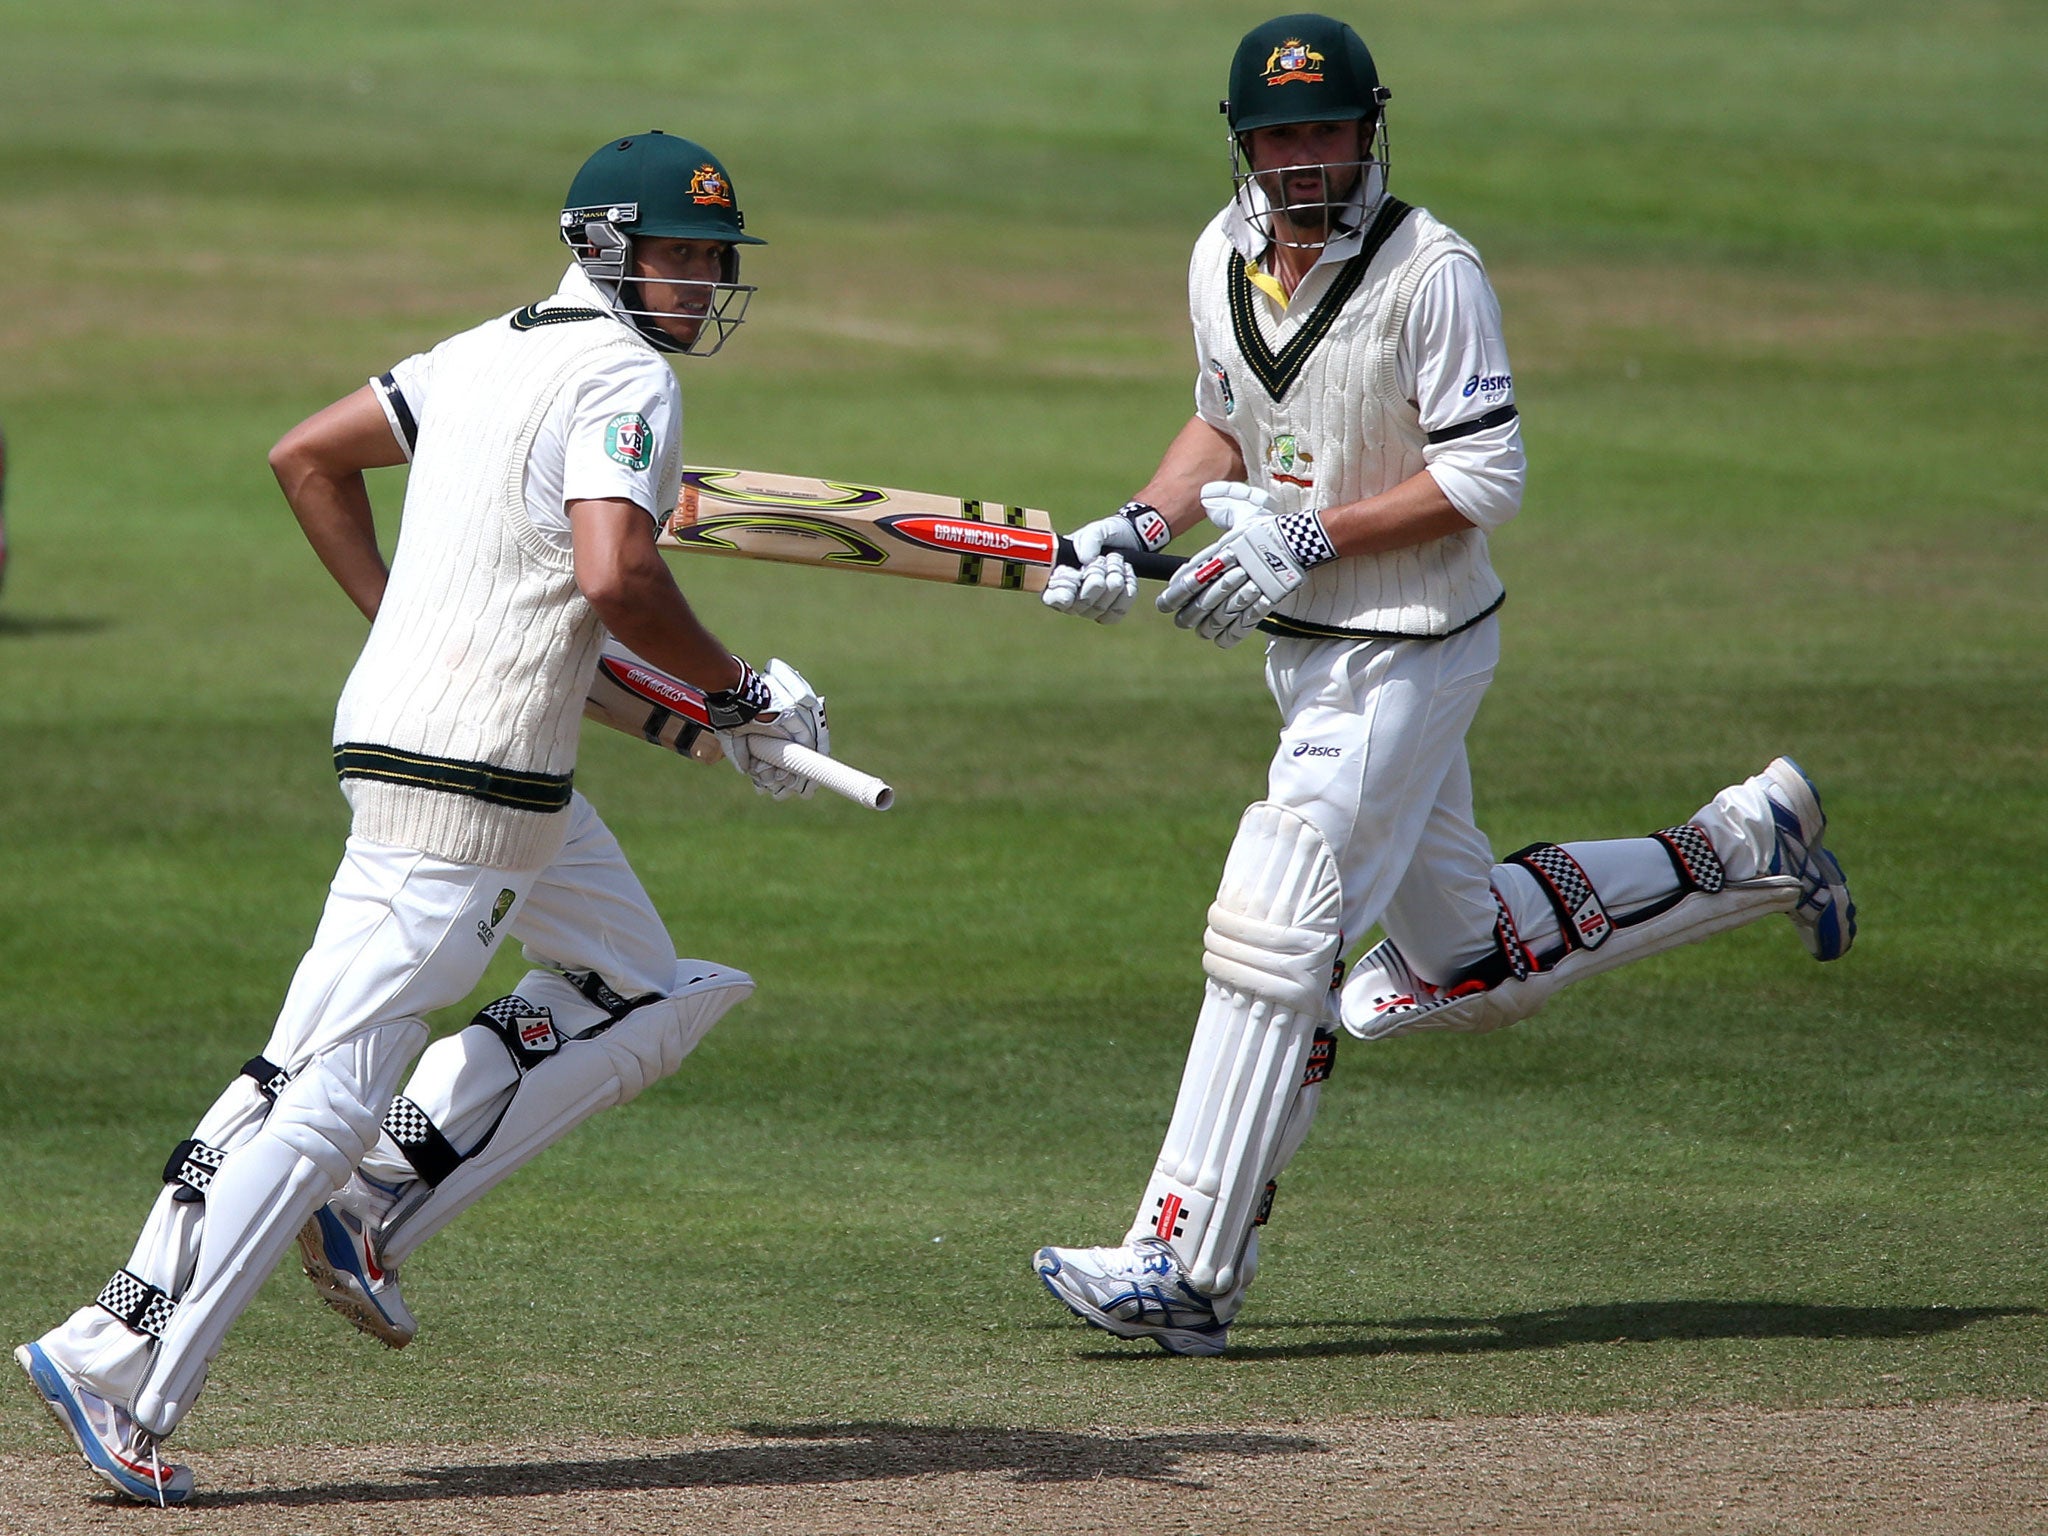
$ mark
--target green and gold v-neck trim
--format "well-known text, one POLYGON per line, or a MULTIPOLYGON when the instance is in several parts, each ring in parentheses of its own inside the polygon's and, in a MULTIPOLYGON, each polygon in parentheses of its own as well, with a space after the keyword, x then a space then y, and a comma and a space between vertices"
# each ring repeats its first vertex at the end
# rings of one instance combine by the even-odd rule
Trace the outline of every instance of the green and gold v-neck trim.
POLYGON ((1360 250, 1346 261, 1293 337, 1276 354, 1266 341, 1258 324, 1255 287, 1241 252, 1231 251, 1228 278, 1228 294, 1233 334, 1246 364, 1274 401, 1281 401, 1362 281, 1373 259, 1413 207, 1390 196, 1383 199, 1363 237, 1360 250))

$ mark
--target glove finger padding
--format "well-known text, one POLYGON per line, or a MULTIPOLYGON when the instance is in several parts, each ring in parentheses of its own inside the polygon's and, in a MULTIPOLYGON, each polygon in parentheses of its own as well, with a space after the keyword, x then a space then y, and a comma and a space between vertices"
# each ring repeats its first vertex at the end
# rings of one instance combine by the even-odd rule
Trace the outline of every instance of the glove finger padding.
POLYGON ((1077 527, 1068 538, 1078 563, 1075 567, 1057 567, 1051 574, 1040 600, 1049 608, 1101 623, 1113 623, 1124 617, 1137 593, 1137 579, 1124 555, 1156 551, 1172 539, 1171 529, 1162 515, 1146 504, 1133 501, 1112 515, 1077 527))
POLYGON ((1270 494, 1264 490, 1244 482, 1220 481, 1204 483, 1200 492, 1200 498, 1205 514, 1214 525, 1228 532, 1257 517, 1270 515, 1270 494))
POLYGON ((1041 601, 1057 611, 1103 623, 1117 623, 1129 609, 1137 593, 1137 578, 1128 561, 1121 554, 1108 553, 1089 560, 1079 567, 1058 567, 1051 575, 1041 601))
MULTIPOLYGON (((1187 563, 1157 599, 1159 611, 1173 613, 1177 627, 1196 629, 1199 634, 1226 649, 1240 642, 1278 603, 1302 585, 1307 573, 1284 535, 1279 518, 1260 515, 1242 523, 1187 563)), ((1239 504, 1248 504, 1244 498, 1216 498, 1239 504)))
POLYGON ((734 767, 751 779, 756 789, 778 801, 793 797, 808 797, 815 789, 811 780, 762 760, 749 749, 748 739, 768 736, 786 740, 829 755, 829 729, 823 700, 797 669, 776 658, 762 674, 770 693, 770 708, 747 725, 718 735, 734 767))
POLYGON ((1105 624, 1117 622, 1126 614, 1137 594, 1137 578, 1129 562, 1119 553, 1104 554, 1088 562, 1082 572, 1082 577, 1073 612, 1105 624))

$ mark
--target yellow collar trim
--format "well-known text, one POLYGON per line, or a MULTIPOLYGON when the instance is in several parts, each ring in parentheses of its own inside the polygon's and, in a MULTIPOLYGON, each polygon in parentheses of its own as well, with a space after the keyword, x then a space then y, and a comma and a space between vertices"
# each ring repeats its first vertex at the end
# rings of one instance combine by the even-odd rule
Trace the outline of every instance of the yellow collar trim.
POLYGON ((1256 260, 1246 260, 1245 270, 1248 280, 1274 300, 1283 310, 1288 307, 1289 299, 1281 282, 1275 277, 1263 271, 1256 260))

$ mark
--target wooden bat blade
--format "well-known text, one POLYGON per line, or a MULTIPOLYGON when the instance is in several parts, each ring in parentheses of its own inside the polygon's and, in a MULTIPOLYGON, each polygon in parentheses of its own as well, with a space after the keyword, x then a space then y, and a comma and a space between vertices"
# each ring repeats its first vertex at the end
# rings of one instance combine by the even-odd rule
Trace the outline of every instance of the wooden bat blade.
MULTIPOLYGON (((1055 533, 1049 514, 1036 509, 837 481, 753 471, 686 467, 679 502, 657 539, 660 546, 710 554, 859 570, 923 580, 1032 592, 1041 592, 1054 565, 1074 562, 1071 547, 1055 533)), ((1153 556, 1140 565, 1140 574, 1164 578, 1180 565, 1178 558, 1153 556)))

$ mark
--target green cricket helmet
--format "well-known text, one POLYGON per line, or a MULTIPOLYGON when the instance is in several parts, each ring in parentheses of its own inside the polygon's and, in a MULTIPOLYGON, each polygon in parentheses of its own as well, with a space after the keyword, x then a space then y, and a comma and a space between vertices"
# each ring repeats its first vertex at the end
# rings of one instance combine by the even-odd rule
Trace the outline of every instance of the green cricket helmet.
MULTIPOLYGON (((1385 106, 1392 93, 1382 85, 1371 52, 1351 26, 1319 13, 1280 16, 1253 29, 1240 42, 1231 62, 1228 98, 1219 105, 1229 124, 1233 183, 1238 199, 1256 228, 1278 240, 1271 218, 1276 207, 1293 222, 1327 225, 1332 210, 1362 199, 1377 166, 1383 192, 1388 163, 1385 106), (1346 121, 1365 123, 1360 158, 1323 166, 1323 198, 1284 205, 1249 169, 1246 136, 1256 130, 1305 123, 1346 121)), ((1321 244, 1319 240, 1286 243, 1321 244)))
POLYGON ((715 156, 695 141, 655 130, 609 142, 588 158, 571 183, 560 218, 561 236, 582 268, 619 314, 660 350, 703 356, 716 352, 741 322, 754 287, 738 284, 739 246, 766 243, 747 232, 730 177, 715 156), (721 242, 721 282, 694 285, 634 273, 631 242, 639 236, 721 242), (695 338, 686 345, 670 336, 656 323, 665 316, 644 307, 643 285, 710 287, 708 312, 695 338))

